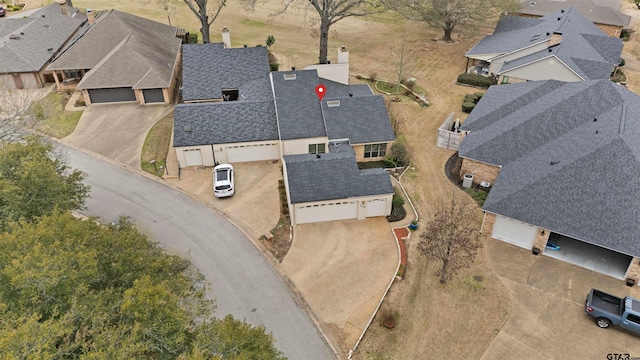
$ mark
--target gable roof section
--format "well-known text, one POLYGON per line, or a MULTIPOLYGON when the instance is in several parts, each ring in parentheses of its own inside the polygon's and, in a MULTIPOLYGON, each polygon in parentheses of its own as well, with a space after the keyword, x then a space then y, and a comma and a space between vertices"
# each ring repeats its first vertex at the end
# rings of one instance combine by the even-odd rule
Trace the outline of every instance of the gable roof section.
POLYGON ((165 88, 170 86, 174 71, 180 51, 181 40, 175 36, 177 28, 115 10, 98 14, 96 21, 83 36, 51 63, 48 70, 90 69, 77 86, 78 89, 129 87, 136 89, 165 88))
POLYGON ((500 103, 514 104, 518 98, 526 98, 500 117, 485 109, 480 117, 469 117, 470 124, 462 128, 474 130, 466 136, 460 147, 460 154, 469 158, 503 166, 483 207, 487 211, 512 218, 613 250, 636 256, 640 255, 639 229, 637 215, 640 210, 640 196, 636 190, 640 184, 640 97, 620 86, 606 80, 573 83, 541 82, 534 87, 525 84, 509 85, 513 90, 522 85, 530 86, 528 91, 510 96, 507 88, 502 93, 487 92, 478 105, 488 100, 485 105, 500 103), (531 92, 548 90, 547 94, 535 99, 531 92), (495 101, 496 96, 509 98, 495 101), (484 119, 493 116, 493 120, 484 119))
POLYGON ((33 72, 40 71, 53 56, 78 29, 83 24, 82 16, 74 17, 62 14, 59 3, 54 3, 34 13, 27 18, 8 18, 0 20, 0 73, 23 72, 33 72), (18 39, 10 39, 10 35, 16 35, 18 39))
POLYGON ((184 44, 183 49, 183 87, 182 96, 185 101, 197 100, 218 99, 222 98, 222 89, 237 89, 248 86, 253 81, 262 79, 270 73, 267 51, 266 47, 240 48, 231 48, 225 49, 223 43, 210 43, 208 44, 184 44))
POLYGON ((554 0, 521 0, 522 7, 520 11, 521 14, 537 16, 543 16, 569 6, 573 6, 592 22, 608 25, 627 27, 630 23, 631 17, 619 11, 620 7, 620 1, 613 1, 617 3, 617 8, 598 3, 592 0, 566 0, 562 1, 554 0))
POLYGON ((286 173, 289 189, 290 200, 293 204, 317 201, 334 200, 373 195, 390 194, 394 192, 389 175, 382 169, 373 169, 359 170, 353 153, 344 152, 321 154, 320 158, 313 154, 293 155, 287 155, 283 156, 286 167, 286 173))
POLYGON ((467 57, 471 57, 489 54, 497 54, 494 59, 504 56, 534 45, 548 42, 553 32, 562 34, 562 41, 558 44, 504 63, 495 73, 499 74, 529 64, 533 63, 550 56, 555 56, 573 71, 585 80, 608 78, 614 66, 619 65, 622 48, 622 40, 609 37, 601 30, 571 6, 538 19, 534 19, 538 23, 532 22, 530 27, 514 27, 509 25, 501 26, 503 22, 509 23, 514 22, 521 24, 527 23, 520 20, 515 21, 508 16, 502 17, 496 29, 502 30, 486 36, 467 53, 467 57))
POLYGON ((232 101, 226 102, 187 104, 178 104, 174 110, 174 147, 248 142, 274 140, 278 140, 278 133, 273 100, 258 102, 232 101))
POLYGON ((315 92, 316 86, 321 83, 318 76, 317 72, 314 68, 313 70, 307 70, 280 72, 275 72, 271 73, 279 129, 281 139, 286 140, 327 136, 324 122, 321 110, 320 102, 315 92))
MULTIPOLYGON (((377 142, 390 142, 395 140, 395 138, 383 96, 372 96, 363 97, 348 97, 337 100, 324 100, 322 103, 322 109, 326 125, 327 135, 329 139, 349 139, 352 144, 357 144, 377 142), (328 102, 334 104, 329 107, 328 102)), ((329 89, 326 94, 329 95, 329 89)))

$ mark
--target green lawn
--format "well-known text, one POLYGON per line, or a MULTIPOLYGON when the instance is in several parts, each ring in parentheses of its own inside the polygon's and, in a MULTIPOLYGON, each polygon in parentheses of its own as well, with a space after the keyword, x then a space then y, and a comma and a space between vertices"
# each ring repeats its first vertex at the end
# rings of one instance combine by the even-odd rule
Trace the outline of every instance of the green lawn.
POLYGON ((74 131, 83 112, 81 111, 74 111, 70 112, 64 110, 64 106, 69 99, 70 95, 53 91, 43 98, 34 103, 31 108, 35 119, 39 121, 37 128, 40 131, 50 136, 57 138, 63 138, 74 131))
POLYGON ((160 167, 166 168, 166 158, 169 150, 170 142, 173 126, 173 112, 158 121, 151 129, 147 135, 143 147, 141 157, 141 169, 149 173, 161 177, 160 167), (155 165, 156 166, 150 161, 155 160, 155 165))

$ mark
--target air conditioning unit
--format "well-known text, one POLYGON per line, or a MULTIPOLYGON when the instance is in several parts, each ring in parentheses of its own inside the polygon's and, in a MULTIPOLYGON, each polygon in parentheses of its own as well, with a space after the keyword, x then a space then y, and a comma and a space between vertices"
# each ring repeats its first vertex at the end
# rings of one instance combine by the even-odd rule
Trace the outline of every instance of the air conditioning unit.
POLYGON ((474 176, 473 174, 465 174, 463 178, 462 187, 465 188, 470 188, 473 186, 473 182, 474 176))

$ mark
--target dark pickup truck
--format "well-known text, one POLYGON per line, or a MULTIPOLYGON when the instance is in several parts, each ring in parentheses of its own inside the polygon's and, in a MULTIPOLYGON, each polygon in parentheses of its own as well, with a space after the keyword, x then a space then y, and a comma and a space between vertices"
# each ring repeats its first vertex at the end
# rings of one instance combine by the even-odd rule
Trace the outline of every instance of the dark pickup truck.
POLYGON ((628 296, 623 298, 620 298, 592 288, 585 301, 585 312, 590 316, 594 317, 597 325, 601 328, 607 328, 612 325, 640 335, 640 300, 628 296))

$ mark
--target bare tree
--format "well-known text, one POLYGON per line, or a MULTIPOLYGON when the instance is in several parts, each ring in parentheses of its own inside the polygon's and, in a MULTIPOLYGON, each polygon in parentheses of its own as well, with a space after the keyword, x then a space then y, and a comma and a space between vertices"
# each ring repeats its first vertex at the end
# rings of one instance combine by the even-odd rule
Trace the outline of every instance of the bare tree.
POLYGON ((204 43, 210 43, 210 27, 212 23, 216 20, 222 9, 226 4, 227 0, 217 0, 215 8, 209 8, 209 0, 183 0, 184 2, 196 16, 199 20, 201 24, 201 28, 200 30, 202 34, 204 43))
POLYGON ((451 41, 451 35, 455 27, 464 22, 481 22, 495 17, 502 12, 509 11, 514 11, 520 9, 520 3, 516 0, 384 0, 386 6, 390 9, 396 11, 406 18, 412 20, 425 22, 435 28, 441 28, 444 32, 443 40, 447 41, 451 41))
POLYGON ((32 106, 33 102, 42 96, 42 92, 26 90, 10 90, 0 86, 0 147, 4 147, 4 144, 21 140, 34 130, 44 117, 44 110, 38 106, 32 106))
POLYGON ((437 205, 436 212, 432 218, 428 220, 423 233, 420 235, 419 250, 430 259, 442 262, 442 266, 434 274, 440 277, 440 283, 444 284, 449 280, 461 269, 470 267, 478 251, 482 246, 481 237, 474 220, 477 215, 477 208, 468 202, 452 194, 437 205))
MULTIPOLYGON (((305 15, 310 7, 314 9, 319 18, 319 64, 327 64, 328 41, 330 28, 332 25, 345 18, 350 17, 359 17, 383 11, 382 4, 375 0, 284 0, 284 5, 282 9, 275 14, 278 15, 282 14, 297 4, 305 4, 305 15)), ((255 4, 256 0, 251 1, 255 4)))

